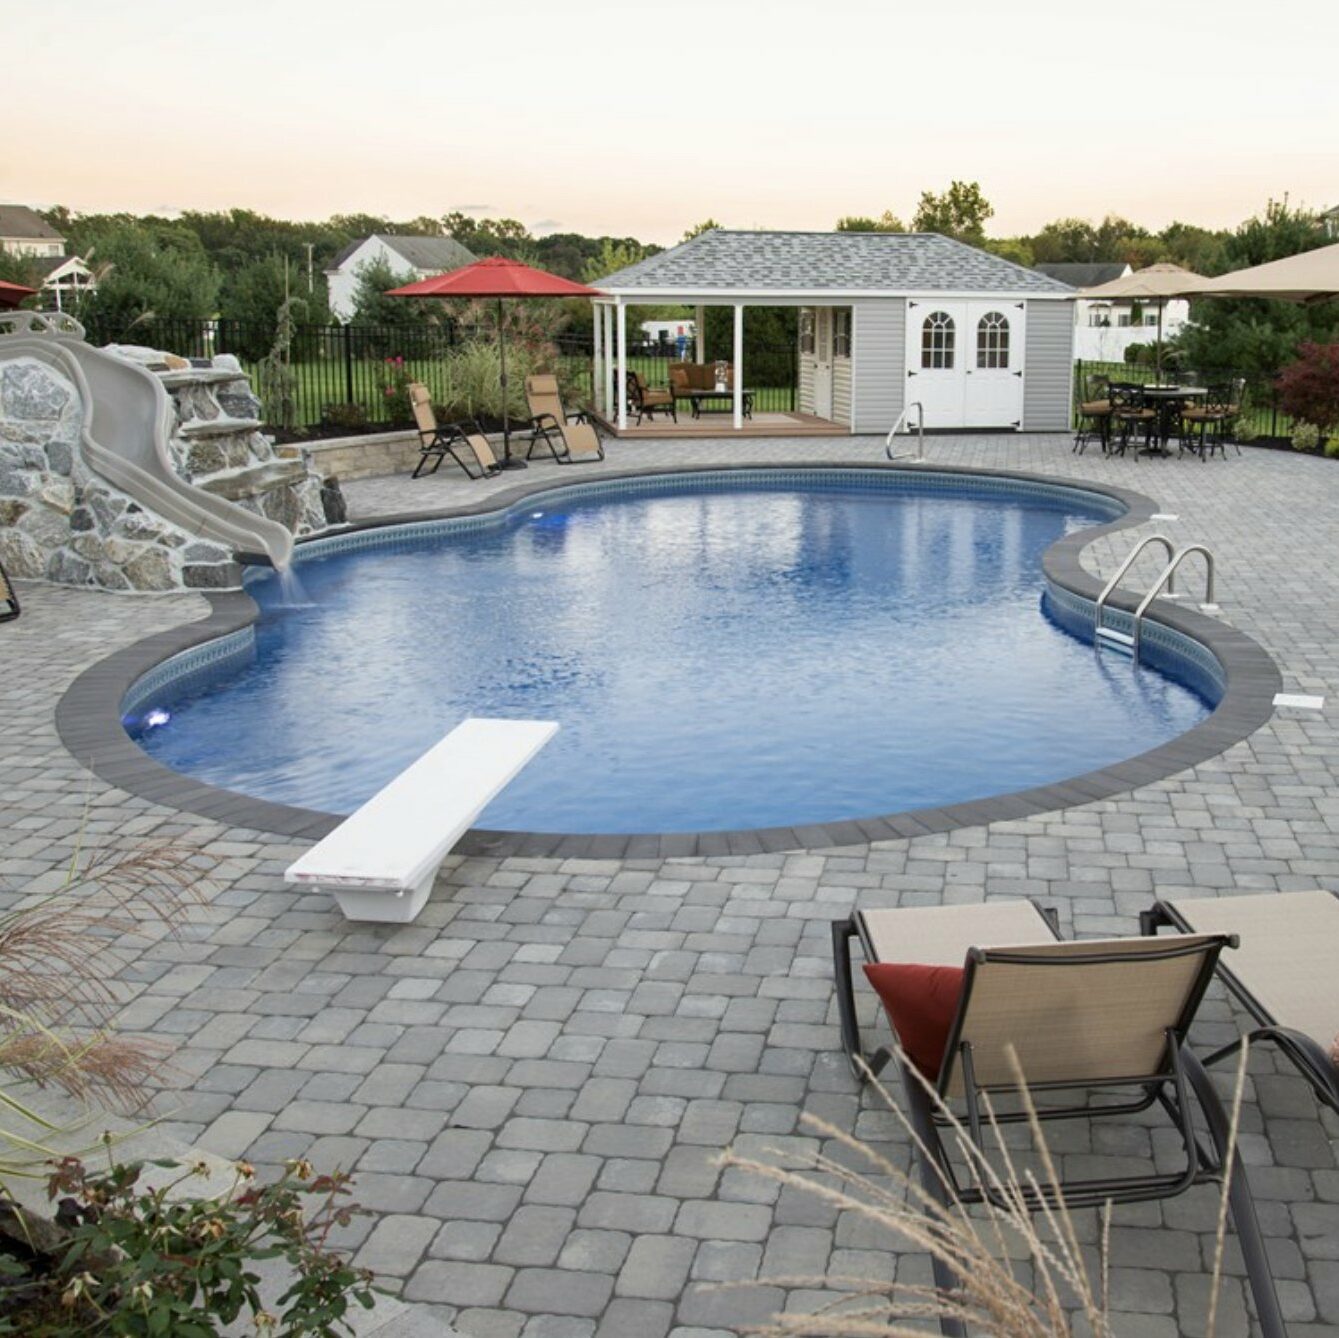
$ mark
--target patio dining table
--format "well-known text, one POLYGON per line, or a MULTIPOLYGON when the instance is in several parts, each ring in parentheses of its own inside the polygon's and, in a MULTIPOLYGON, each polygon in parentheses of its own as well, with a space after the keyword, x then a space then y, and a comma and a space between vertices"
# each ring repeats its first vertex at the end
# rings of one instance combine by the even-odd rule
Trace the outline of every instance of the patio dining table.
POLYGON ((1157 417, 1146 453, 1168 455, 1167 443, 1186 404, 1195 399, 1204 397, 1208 394, 1206 387, 1157 384, 1142 386, 1141 393, 1145 404, 1156 411, 1157 417))

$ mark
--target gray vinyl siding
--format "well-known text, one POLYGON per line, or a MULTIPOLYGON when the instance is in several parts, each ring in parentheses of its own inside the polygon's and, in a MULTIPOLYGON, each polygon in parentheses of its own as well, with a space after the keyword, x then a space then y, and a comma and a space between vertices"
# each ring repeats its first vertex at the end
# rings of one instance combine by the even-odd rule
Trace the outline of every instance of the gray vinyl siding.
POLYGON ((1068 301, 1028 301, 1026 316, 1024 407, 1023 431, 1064 431, 1070 427, 1073 330, 1073 304, 1068 301))
POLYGON ((835 358, 833 365, 833 405, 832 420, 838 423, 849 425, 851 420, 851 362, 849 358, 835 358))
POLYGON ((904 405, 906 376, 905 353, 905 298, 889 298, 853 302, 852 376, 853 382, 852 433, 887 434, 904 405))

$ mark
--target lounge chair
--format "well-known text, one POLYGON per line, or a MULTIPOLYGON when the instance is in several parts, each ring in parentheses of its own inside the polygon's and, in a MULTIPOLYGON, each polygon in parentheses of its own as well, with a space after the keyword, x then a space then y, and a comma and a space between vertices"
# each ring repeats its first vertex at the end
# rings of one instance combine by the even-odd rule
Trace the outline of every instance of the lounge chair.
POLYGON ((420 439, 420 457, 411 478, 419 478, 428 459, 434 460, 429 474, 436 473, 444 457, 450 455, 470 479, 476 480, 498 474, 500 467, 486 437, 475 423, 472 433, 459 424, 439 425, 432 405, 430 391, 421 383, 409 383, 409 395, 420 439))
MULTIPOLYGON (((844 1047, 854 1064, 861 1051, 851 971, 851 938, 859 938, 884 1003, 897 1015, 902 1047, 897 1053, 911 1126, 928 1154, 919 1157, 923 1187, 942 1207, 1001 1200, 988 1177, 962 1183, 939 1132, 945 1107, 963 1111, 962 1123, 982 1155, 993 1149, 994 1135, 982 1126, 1027 1121, 1025 1110, 1000 1108, 1017 1089, 1013 1055, 1043 1120, 1136 1114, 1158 1105, 1170 1119, 1182 1144, 1181 1166, 1129 1176, 1043 1181, 1021 1187, 1031 1210, 1064 1202, 1070 1209, 1172 1197, 1199 1183, 1221 1181, 1226 1169, 1230 1122, 1210 1079, 1184 1040, 1222 949, 1235 941, 1221 933, 1090 941, 1060 941, 1053 918, 1029 901, 867 911, 832 924, 838 1003, 844 1047), (1196 1138, 1197 1111, 1209 1137, 1196 1138), (1093 1092, 1104 1094, 1101 1105, 1088 1104, 1093 1092), (994 1103, 991 1116, 982 1111, 987 1096, 994 1103)), ((1264 1334, 1273 1338, 1286 1334, 1242 1160, 1233 1149, 1229 1203, 1264 1334)), ((958 1283, 946 1261, 934 1259, 936 1286, 950 1292, 958 1283)), ((943 1332, 961 1335, 961 1325, 946 1319, 943 1332)), ((889 1058, 883 1051, 869 1063, 876 1071, 889 1058)))
POLYGON ((531 436, 527 459, 533 458, 536 448, 542 440, 558 463, 594 462, 605 458, 603 446, 596 430, 585 412, 569 415, 563 405, 556 377, 550 373, 528 376, 525 383, 526 397, 531 419, 531 436))
POLYGON ((8 621, 17 618, 20 613, 20 605, 16 594, 2 566, 0 566, 0 622, 8 621))
POLYGON ((1339 1114, 1339 1067, 1331 1056, 1339 1036, 1339 894, 1320 890, 1158 901, 1140 920, 1147 934, 1167 925, 1181 932, 1229 933, 1240 937, 1240 949, 1216 969, 1225 986, 1259 1024, 1255 1031, 1207 1056, 1203 1062, 1209 1067, 1237 1052, 1245 1039, 1268 1041, 1277 1045, 1308 1081, 1319 1100, 1339 1114))

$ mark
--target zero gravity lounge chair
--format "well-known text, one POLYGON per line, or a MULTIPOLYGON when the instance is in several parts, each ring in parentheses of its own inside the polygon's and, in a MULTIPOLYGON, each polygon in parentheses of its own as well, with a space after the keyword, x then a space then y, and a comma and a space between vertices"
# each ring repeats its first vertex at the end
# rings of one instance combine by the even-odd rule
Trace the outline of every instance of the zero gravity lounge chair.
POLYGON ((527 403, 531 418, 531 436, 527 459, 533 458, 536 447, 542 440, 558 463, 592 462, 605 459, 604 450, 596 429, 585 413, 567 414, 563 405, 556 376, 549 374, 538 374, 526 377, 525 386, 527 403))
MULTIPOLYGON (((1318 1099, 1339 1114, 1339 1069, 1333 1056, 1339 1037, 1339 895, 1323 890, 1159 901, 1141 917, 1142 927, 1148 934, 1168 925, 1182 932, 1211 932, 1238 935, 1241 948, 1218 966, 1219 979, 1259 1024, 1246 1040, 1267 1040, 1277 1045, 1307 1080, 1318 1099)), ((1209 1067, 1239 1051, 1241 1039, 1204 1058, 1209 1067)))
MULTIPOLYGON (((1228 1165, 1229 1118, 1202 1064, 1185 1045, 1185 1037, 1223 948, 1235 944, 1226 934, 1206 934, 1063 942, 1050 915, 1028 901, 862 911, 832 925, 837 994, 844 1049, 862 1078, 894 1058, 901 1072, 909 1120, 924 1149, 919 1168, 925 1191, 944 1207, 999 1199, 987 1176, 963 1183, 948 1153, 955 1137, 941 1138, 942 1105, 962 1114, 961 1123, 983 1156, 996 1141, 993 1126, 1028 1120, 1026 1110, 1007 1108, 1018 1092, 1015 1064, 1021 1069, 1040 1121, 1130 1115, 1159 1106, 1179 1136, 1181 1149, 1173 1168, 1120 1177, 1044 1181, 1021 1189, 1028 1208, 1041 1210, 1062 1200, 1070 1209, 1169 1198, 1203 1182, 1221 1182, 1228 1165), (864 1067, 851 970, 851 939, 860 939, 870 977, 893 1019, 902 1047, 895 1056, 880 1050, 864 1067)), ((1264 1335, 1271 1338, 1286 1334, 1241 1156, 1232 1150, 1229 1203, 1264 1335)), ((946 1261, 934 1258, 935 1286, 950 1293, 958 1283, 946 1261)), ((944 1333, 962 1334, 958 1321, 943 1320, 944 1333)))
POLYGON ((420 458, 411 477, 418 478, 430 458, 434 462, 429 474, 436 473, 444 457, 450 455, 472 481, 500 473, 500 467, 485 435, 476 427, 471 433, 455 423, 442 427, 437 422, 428 388, 421 383, 410 383, 408 388, 420 442, 420 458))
POLYGON ((17 618, 20 612, 20 608, 17 596, 2 566, 0 566, 0 623, 17 618))

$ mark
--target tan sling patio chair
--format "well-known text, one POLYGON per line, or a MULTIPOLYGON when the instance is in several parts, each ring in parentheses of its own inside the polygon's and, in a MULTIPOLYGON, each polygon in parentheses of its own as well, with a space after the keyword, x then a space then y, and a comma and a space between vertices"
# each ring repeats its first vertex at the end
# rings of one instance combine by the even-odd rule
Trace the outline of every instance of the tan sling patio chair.
POLYGON ((569 415, 563 406, 556 376, 549 374, 537 374, 526 377, 525 386, 527 403, 531 418, 531 436, 527 459, 533 458, 536 447, 542 440, 558 463, 594 462, 605 458, 603 446, 594 426, 584 412, 569 415))
POLYGON ((472 481, 498 474, 500 467, 486 437, 476 424, 472 433, 459 424, 439 425, 432 405, 430 391, 421 383, 410 383, 408 389, 420 441, 420 458, 411 477, 418 478, 429 459, 434 460, 429 475, 436 472, 445 456, 450 455, 472 481))
MULTIPOLYGON (((898 1051, 908 1117, 925 1150, 919 1165, 924 1188, 939 1204, 1003 1202, 987 1177, 962 1178, 949 1154, 956 1137, 940 1138, 944 1106, 962 1112, 962 1123, 981 1156, 993 1154, 996 1125, 1027 1121, 1027 1111, 1008 1107, 1018 1091, 1014 1062, 1020 1067, 1040 1121, 1132 1115, 1160 1106, 1180 1138, 1180 1164, 1117 1177, 1041 1180, 1020 1187, 1024 1203, 1034 1210, 1063 1201, 1070 1209, 1173 1197, 1201 1182, 1221 1182, 1229 1164, 1229 1120, 1213 1084, 1184 1039, 1222 951, 1235 942, 1225 934, 1203 934, 1088 941, 1061 941, 1051 917, 1029 901, 863 911, 832 925, 842 1042, 853 1062, 861 1053, 851 969, 851 939, 858 938, 891 1009, 893 989, 877 968, 895 962, 905 972, 961 967, 961 981, 934 1070, 898 1051), (1209 1137, 1196 1136, 1201 1121, 1209 1137)), ((1286 1333, 1243 1163, 1233 1148, 1229 1203, 1265 1338, 1279 1338, 1286 1333)), ((933 1259, 937 1287, 950 1292, 958 1283, 946 1261, 933 1259)), ((898 1022, 906 1052, 912 1050, 911 1022, 898 1022)), ((944 1320, 944 1333, 962 1334, 960 1323, 944 1320)), ((891 1057, 882 1051, 869 1064, 875 1071, 891 1057)))
POLYGON ((0 622, 8 621, 17 618, 20 613, 20 605, 16 594, 2 566, 0 566, 0 622))
POLYGON ((1160 901, 1140 918, 1145 932, 1154 933, 1163 925, 1185 932, 1232 934, 1240 938, 1240 949, 1217 967, 1220 979, 1259 1025, 1253 1033, 1205 1057, 1209 1067, 1237 1052, 1244 1040, 1267 1040, 1277 1045, 1308 1081, 1318 1099, 1339 1114, 1339 1069, 1331 1055, 1339 1035, 1339 894, 1316 890, 1160 901))

